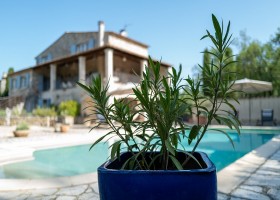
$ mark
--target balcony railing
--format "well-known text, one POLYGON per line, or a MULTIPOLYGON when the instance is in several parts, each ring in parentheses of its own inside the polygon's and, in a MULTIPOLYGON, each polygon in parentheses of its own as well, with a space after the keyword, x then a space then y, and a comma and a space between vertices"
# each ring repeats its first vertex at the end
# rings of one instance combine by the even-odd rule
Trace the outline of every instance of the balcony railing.
MULTIPOLYGON (((132 74, 120 72, 114 72, 113 77, 113 82, 116 83, 126 84, 127 83, 139 83, 141 78, 139 78, 141 77, 133 74, 132 74)), ((97 75, 100 73, 92 73, 91 75, 87 76, 86 80, 86 84, 90 84, 93 77, 99 76, 97 75)))
POLYGON ((117 80, 115 82, 127 83, 131 82, 132 83, 139 83, 141 78, 140 77, 140 76, 134 74, 119 72, 115 72, 114 74, 114 78, 117 80))
POLYGON ((54 88, 59 89, 67 89, 72 88, 76 86, 76 81, 77 83, 78 79, 77 77, 72 77, 74 78, 70 78, 66 80, 59 80, 61 79, 56 80, 56 87, 54 88))

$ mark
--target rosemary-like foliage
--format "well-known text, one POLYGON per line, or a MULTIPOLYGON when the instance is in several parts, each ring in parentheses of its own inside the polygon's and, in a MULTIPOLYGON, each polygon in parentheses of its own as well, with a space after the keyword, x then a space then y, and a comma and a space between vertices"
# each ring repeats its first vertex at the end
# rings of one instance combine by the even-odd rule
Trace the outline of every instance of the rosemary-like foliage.
MULTIPOLYGON (((113 97, 108 94, 109 84, 103 86, 101 76, 94 78, 89 86, 78 82, 78 85, 88 93, 94 103, 93 110, 94 114, 102 115, 106 120, 100 123, 109 125, 110 129, 107 133, 94 142, 92 147, 104 139, 117 138, 111 146, 111 159, 119 158, 121 151, 126 151, 130 152, 132 156, 123 164, 122 169, 129 169, 151 170, 182 169, 187 168, 188 160, 193 159, 198 162, 193 154, 204 136, 207 132, 212 121, 215 120, 220 124, 224 124, 240 133, 239 127, 240 123, 235 116, 236 108, 228 101, 232 99, 238 101, 234 97, 232 88, 233 82, 229 82, 228 76, 230 72, 229 67, 232 62, 228 62, 229 58, 225 57, 225 52, 231 43, 230 21, 224 31, 223 22, 221 25, 213 14, 212 20, 215 33, 211 34, 208 29, 202 39, 208 38, 212 42, 214 50, 210 52, 203 52, 211 54, 214 61, 206 65, 205 76, 209 85, 203 87, 207 92, 207 97, 202 94, 201 87, 203 80, 195 80, 189 77, 185 79, 181 78, 181 65, 178 71, 172 67, 172 72, 166 76, 160 75, 160 62, 155 62, 149 57, 149 64, 143 73, 143 79, 133 90, 134 101, 138 104, 133 108, 129 105, 133 102, 129 102, 122 99, 114 99, 110 101, 113 97), (195 125, 188 126, 182 121, 182 117, 185 113, 187 109, 197 116, 197 120, 202 115, 207 118, 206 124, 201 124, 199 119, 195 125), (178 159, 177 155, 180 150, 180 145, 183 140, 187 140, 189 145, 194 142, 193 150, 187 153, 188 156, 182 161, 178 159), (222 104, 228 105, 228 110, 220 110, 222 104), (142 116, 143 121, 136 120, 138 115, 142 116), (186 94, 182 99, 180 94, 183 90, 186 94)), ((225 131, 217 129, 221 133, 228 137, 234 147, 232 139, 225 131)))

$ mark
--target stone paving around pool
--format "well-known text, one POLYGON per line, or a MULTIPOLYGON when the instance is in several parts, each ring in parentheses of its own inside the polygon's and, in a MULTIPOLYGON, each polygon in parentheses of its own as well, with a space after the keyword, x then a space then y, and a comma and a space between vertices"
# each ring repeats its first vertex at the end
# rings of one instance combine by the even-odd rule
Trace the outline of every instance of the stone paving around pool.
POLYGON ((61 188, 52 188, 48 189, 32 190, 18 191, 0 192, 0 199, 3 200, 98 200, 99 198, 98 190, 98 186, 96 182, 95 183, 83 185, 61 188))
MULTIPOLYGON (((247 155, 226 168, 227 169, 218 173, 218 179, 222 177, 224 180, 218 182, 218 191, 219 189, 218 198, 220 200, 242 200, 246 199, 251 200, 280 200, 280 135, 279 135, 258 150, 247 155), (234 180, 235 172, 236 165, 240 166, 236 173, 239 173, 239 177, 238 181, 234 180), (225 185, 231 188, 221 187, 225 185), (265 151, 270 148, 272 151, 265 151)), ((85 184, 78 184, 80 185, 41 189, 11 190, 4 190, 0 188, 0 200, 41 200, 45 199, 56 200, 82 200, 93 199, 91 200, 99 199, 97 179, 93 180, 85 184)), ((71 133, 77 133, 61 136, 53 133, 52 131, 46 130, 41 133, 37 133, 32 136, 21 141, 14 138, 0 137, 0 161, 2 155, 1 148, 7 144, 14 144, 18 142, 23 148, 32 145, 38 146, 40 142, 45 137, 58 140, 65 140, 65 138, 69 138, 70 142, 77 139, 76 135, 87 133, 89 131, 85 129, 73 129, 71 133)), ((46 145, 43 141, 42 145, 46 145)), ((0 135, 1 133, 1 126, 0 128, 0 135)))
POLYGON ((225 194, 219 193, 218 200, 240 200, 244 199, 257 200, 280 200, 280 149, 278 148, 277 152, 272 155, 268 160, 253 173, 243 182, 229 194, 225 194))

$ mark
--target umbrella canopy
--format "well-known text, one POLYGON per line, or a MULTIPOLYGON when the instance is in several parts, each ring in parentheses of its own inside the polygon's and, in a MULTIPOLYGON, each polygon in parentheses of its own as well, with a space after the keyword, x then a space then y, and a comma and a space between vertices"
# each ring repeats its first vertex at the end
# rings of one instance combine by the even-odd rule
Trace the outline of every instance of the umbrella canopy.
POLYGON ((232 89, 233 89, 245 92, 246 93, 250 93, 250 94, 263 92, 267 91, 271 91, 272 89, 272 83, 270 82, 255 80, 253 80, 245 78, 246 79, 237 80, 232 87, 232 89))
MULTIPOLYGON (((272 89, 272 83, 270 82, 255 80, 253 80, 245 78, 244 79, 238 80, 233 84, 232 89, 242 91, 249 94, 260 93, 260 92, 271 91, 272 89)), ((251 124, 251 109, 250 96, 249 99, 249 124, 251 124)))

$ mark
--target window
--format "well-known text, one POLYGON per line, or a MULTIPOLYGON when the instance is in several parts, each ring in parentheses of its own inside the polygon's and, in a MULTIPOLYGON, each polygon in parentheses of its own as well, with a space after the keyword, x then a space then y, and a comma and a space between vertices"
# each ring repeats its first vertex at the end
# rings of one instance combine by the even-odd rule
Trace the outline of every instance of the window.
POLYGON ((25 76, 21 76, 20 79, 20 88, 26 88, 27 84, 27 81, 25 76))
POLYGON ((94 47, 94 41, 95 40, 91 39, 87 42, 77 44, 73 44, 71 45, 70 50, 71 54, 74 54, 86 51, 89 49, 90 49, 94 47))
POLYGON ((88 48, 88 44, 86 43, 80 43, 82 44, 77 44, 76 47, 76 53, 82 52, 87 50, 88 48))
POLYGON ((40 63, 44 63, 48 61, 48 57, 46 56, 42 56, 40 60, 40 63))
POLYGON ((43 103, 42 107, 49 108, 51 105, 51 99, 43 99, 42 105, 43 103))
POLYGON ((90 39, 89 40, 88 45, 88 49, 94 48, 95 44, 95 40, 92 38, 90 39))
POLYGON ((12 80, 11 88, 12 90, 16 88, 16 79, 14 77, 12 80))
POLYGON ((38 65, 39 64, 45 63, 52 60, 52 55, 49 53, 50 54, 39 57, 38 61, 38 65))

